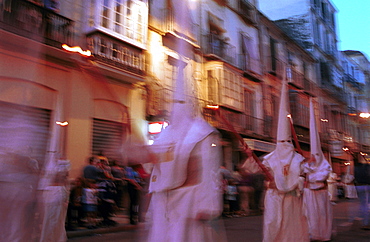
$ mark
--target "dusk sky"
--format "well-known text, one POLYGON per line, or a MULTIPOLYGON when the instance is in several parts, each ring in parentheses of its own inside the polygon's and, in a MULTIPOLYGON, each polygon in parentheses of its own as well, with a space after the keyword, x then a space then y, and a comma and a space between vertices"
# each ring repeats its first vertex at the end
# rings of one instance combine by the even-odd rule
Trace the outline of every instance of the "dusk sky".
POLYGON ((332 0, 332 2, 337 9, 337 22, 338 46, 339 50, 357 50, 362 52, 366 54, 370 61, 370 0, 332 0))
MULTIPOLYGON (((338 50, 355 50, 360 51, 367 55, 367 56, 370 61, 370 0, 330 0, 331 2, 337 10, 336 17, 338 44, 338 50)), ((262 12, 264 12, 271 20, 275 20, 288 17, 297 14, 304 14, 304 10, 300 12, 302 4, 305 4, 307 0, 259 0, 259 6, 262 12), (287 10, 286 3, 290 6, 287 10)))

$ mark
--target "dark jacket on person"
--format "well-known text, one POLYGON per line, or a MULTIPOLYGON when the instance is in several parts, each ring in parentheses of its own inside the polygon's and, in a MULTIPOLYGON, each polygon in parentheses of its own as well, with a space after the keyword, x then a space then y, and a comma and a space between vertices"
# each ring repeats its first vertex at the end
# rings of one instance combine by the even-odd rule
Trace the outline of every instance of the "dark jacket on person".
POLYGON ((360 163, 356 164, 354 169, 355 181, 355 185, 359 186, 362 185, 370 185, 370 164, 367 164, 360 163))

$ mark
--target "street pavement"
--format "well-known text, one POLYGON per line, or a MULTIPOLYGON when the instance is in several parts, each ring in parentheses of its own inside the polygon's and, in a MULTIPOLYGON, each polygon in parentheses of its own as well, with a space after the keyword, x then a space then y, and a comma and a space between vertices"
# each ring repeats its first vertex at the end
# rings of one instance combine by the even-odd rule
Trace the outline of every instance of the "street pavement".
MULTIPOLYGON (((122 212, 116 215, 115 219, 119 224, 118 226, 107 228, 102 228, 90 230, 86 229, 82 229, 77 231, 68 231, 68 242, 103 242, 107 241, 112 242, 138 242, 145 241, 147 230, 145 222, 138 225, 129 225, 127 216, 123 210, 122 212)), ((333 223, 333 233, 331 242, 370 242, 370 230, 361 230, 361 220, 355 220, 352 224, 348 223, 348 215, 353 211, 357 211, 358 204, 358 200, 352 200, 340 199, 336 205, 333 205, 334 218, 333 223)), ((262 229, 263 215, 258 216, 251 216, 232 218, 223 218, 220 221, 224 228, 222 230, 226 232, 228 242, 262 242, 262 229)))

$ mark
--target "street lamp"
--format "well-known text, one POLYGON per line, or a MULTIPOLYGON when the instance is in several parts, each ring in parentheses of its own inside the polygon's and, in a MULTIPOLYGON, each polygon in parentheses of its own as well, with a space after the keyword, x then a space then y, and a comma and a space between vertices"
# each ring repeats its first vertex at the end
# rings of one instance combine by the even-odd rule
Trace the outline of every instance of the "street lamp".
POLYGON ((361 118, 369 118, 370 117, 370 113, 360 113, 359 116, 361 118))

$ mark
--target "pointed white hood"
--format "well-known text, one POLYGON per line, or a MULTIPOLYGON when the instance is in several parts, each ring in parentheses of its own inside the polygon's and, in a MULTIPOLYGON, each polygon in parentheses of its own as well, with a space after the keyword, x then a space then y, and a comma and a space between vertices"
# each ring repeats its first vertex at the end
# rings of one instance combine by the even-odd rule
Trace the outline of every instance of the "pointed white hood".
POLYGON ((160 163, 154 165, 149 188, 150 192, 159 192, 174 189, 179 187, 186 181, 188 174, 188 162, 190 155, 196 144, 213 132, 217 132, 217 130, 209 125, 205 120, 199 117, 195 119, 195 109, 191 102, 190 95, 186 95, 186 76, 184 72, 185 63, 179 60, 178 73, 175 90, 173 108, 171 114, 169 126, 160 134, 151 147, 152 152, 156 154, 160 163))
POLYGON ((311 153, 315 158, 316 161, 313 163, 306 163, 305 168, 307 175, 308 187, 311 189, 317 189, 321 188, 325 186, 324 182, 328 177, 332 168, 322 152, 320 139, 319 134, 317 127, 316 117, 314 109, 313 98, 310 98, 310 139, 311 153))
POLYGON ((288 84, 284 81, 283 85, 282 86, 280 102, 279 111, 278 123, 277 136, 277 141, 284 140, 290 140, 293 138, 292 137, 288 115, 290 114, 289 109, 288 84))
POLYGON ((277 142, 275 150, 269 154, 264 158, 264 163, 272 169, 275 182, 277 189, 284 192, 287 192, 295 189, 298 185, 300 173, 300 164, 304 159, 303 157, 294 151, 294 147, 292 143, 292 137, 290 125, 289 114, 289 109, 288 86, 286 81, 284 81, 282 86, 280 103, 279 112, 277 132, 277 142))
POLYGON ((316 167, 319 167, 321 170, 326 168, 331 165, 330 164, 325 157, 323 153, 321 148, 321 144, 319 134, 317 127, 317 125, 313 102, 313 98, 310 98, 310 138, 311 154, 315 156, 316 162, 316 167))
POLYGON ((311 154, 315 156, 316 160, 316 166, 319 166, 323 163, 328 163, 324 156, 321 148, 321 144, 319 135, 316 122, 316 118, 314 108, 313 102, 313 98, 310 98, 310 138, 311 154))
POLYGON ((154 144, 157 145, 165 143, 166 144, 178 141, 178 136, 184 136, 188 130, 188 126, 191 124, 194 119, 193 112, 193 108, 190 102, 189 94, 187 95, 184 72, 185 63, 178 59, 178 72, 175 87, 175 91, 173 97, 173 104, 168 127, 162 131, 158 138, 155 140, 154 144))

